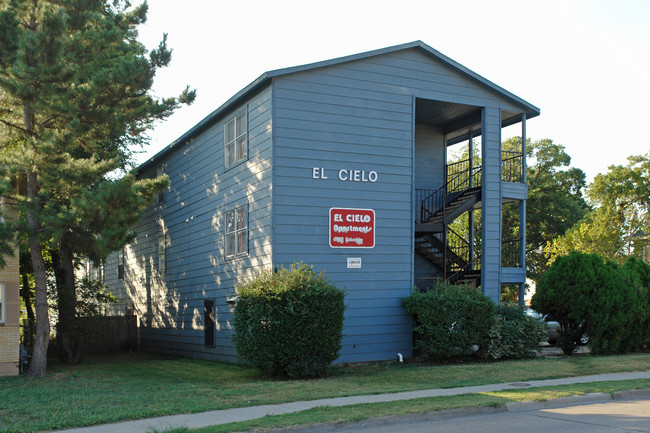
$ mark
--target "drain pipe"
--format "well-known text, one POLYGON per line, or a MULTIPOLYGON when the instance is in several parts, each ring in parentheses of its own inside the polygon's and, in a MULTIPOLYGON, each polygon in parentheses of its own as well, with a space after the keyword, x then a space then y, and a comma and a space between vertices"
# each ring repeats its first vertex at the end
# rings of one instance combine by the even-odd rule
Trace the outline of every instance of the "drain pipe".
POLYGON ((399 360, 400 364, 403 363, 403 355, 401 353, 397 353, 397 356, 399 360))

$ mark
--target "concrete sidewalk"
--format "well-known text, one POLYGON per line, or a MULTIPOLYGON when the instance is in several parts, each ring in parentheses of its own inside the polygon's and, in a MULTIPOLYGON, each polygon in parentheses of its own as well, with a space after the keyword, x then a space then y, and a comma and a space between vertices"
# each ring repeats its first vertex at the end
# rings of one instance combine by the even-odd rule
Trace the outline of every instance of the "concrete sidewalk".
POLYGON ((297 412, 323 406, 338 407, 366 403, 375 403, 431 397, 449 396, 472 393, 490 392, 521 388, 565 385, 594 382, 631 380, 636 379, 650 379, 650 371, 606 374, 573 377, 557 379, 497 384, 444 389, 434 389, 384 394, 344 397, 286 403, 282 404, 257 406, 169 416, 65 430, 59 430, 60 433, 147 433, 155 429, 159 431, 175 427, 197 428, 228 423, 255 419, 270 415, 276 415, 297 412))

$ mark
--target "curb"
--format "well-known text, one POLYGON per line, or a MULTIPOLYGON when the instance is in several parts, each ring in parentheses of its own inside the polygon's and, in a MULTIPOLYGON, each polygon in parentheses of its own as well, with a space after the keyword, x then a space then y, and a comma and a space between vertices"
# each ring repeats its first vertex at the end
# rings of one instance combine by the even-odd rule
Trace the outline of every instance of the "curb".
POLYGON ((634 399, 650 397, 650 389, 634 389, 636 390, 620 391, 616 391, 612 393, 612 399, 616 400, 621 399, 623 400, 630 399, 630 400, 634 399))
POLYGON ((508 412, 520 412, 544 409, 557 408, 574 405, 581 405, 606 402, 612 400, 612 395, 608 393, 591 393, 587 394, 574 396, 562 397, 555 399, 543 401, 520 402, 506 403, 505 406, 508 412))
POLYGON ((616 391, 612 393, 590 393, 582 395, 572 396, 543 401, 533 402, 524 402, 506 403, 505 405, 507 412, 518 412, 557 408, 576 405, 581 405, 597 403, 602 403, 614 400, 621 400, 650 397, 650 389, 636 389, 638 390, 620 391, 616 391))
POLYGON ((439 420, 507 412, 513 413, 588 404, 601 403, 616 400, 629 400, 650 397, 650 389, 639 389, 627 391, 616 391, 612 393, 592 393, 581 395, 564 397, 540 402, 521 402, 511 403, 490 407, 472 407, 429 412, 421 414, 417 414, 371 418, 357 422, 329 423, 308 425, 270 429, 268 433, 321 433, 340 432, 342 428, 346 426, 363 427, 382 426, 411 421, 439 420))
POLYGON ((408 420, 415 421, 420 421, 441 420, 454 418, 458 418, 507 412, 506 406, 502 405, 497 406, 475 407, 453 409, 429 412, 420 414, 413 414, 398 416, 390 416, 370 418, 356 422, 354 421, 335 423, 328 423, 296 426, 277 428, 268 430, 268 433, 320 433, 341 432, 343 428, 352 426, 359 428, 378 426, 388 426, 392 424, 398 424, 408 420))

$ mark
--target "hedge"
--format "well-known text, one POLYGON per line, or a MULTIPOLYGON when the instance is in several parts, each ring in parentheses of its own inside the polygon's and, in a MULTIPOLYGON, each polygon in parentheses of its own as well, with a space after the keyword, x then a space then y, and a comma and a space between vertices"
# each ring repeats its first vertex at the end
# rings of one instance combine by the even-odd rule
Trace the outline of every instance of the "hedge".
POLYGON ((315 273, 312 267, 298 262, 287 269, 283 267, 273 272, 265 270, 237 288, 238 300, 234 314, 235 342, 238 355, 270 376, 291 378, 321 376, 325 374, 327 366, 337 358, 341 347, 344 308, 344 292, 332 284, 323 273, 315 273))

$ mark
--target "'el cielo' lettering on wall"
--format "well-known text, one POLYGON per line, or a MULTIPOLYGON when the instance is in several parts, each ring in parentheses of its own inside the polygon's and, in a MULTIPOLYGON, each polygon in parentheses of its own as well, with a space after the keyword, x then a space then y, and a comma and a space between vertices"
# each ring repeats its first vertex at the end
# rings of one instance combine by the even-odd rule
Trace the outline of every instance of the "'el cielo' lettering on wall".
POLYGON ((312 167, 312 178, 315 179, 327 180, 331 178, 341 180, 339 181, 368 182, 375 183, 378 179, 378 173, 373 170, 370 171, 354 169, 348 169, 332 170, 319 167, 312 167))

